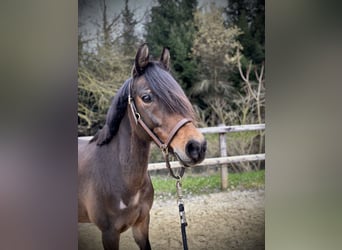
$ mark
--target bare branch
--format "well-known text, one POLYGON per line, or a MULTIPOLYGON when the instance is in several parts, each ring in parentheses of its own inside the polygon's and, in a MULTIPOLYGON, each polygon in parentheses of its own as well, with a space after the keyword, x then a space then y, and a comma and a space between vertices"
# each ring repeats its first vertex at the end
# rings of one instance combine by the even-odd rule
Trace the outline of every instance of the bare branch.
POLYGON ((260 72, 260 76, 257 71, 257 67, 254 68, 254 71, 257 79, 259 83, 262 82, 263 78, 264 68, 264 64, 262 64, 260 72))
POLYGON ((114 17, 111 23, 107 26, 108 28, 108 30, 110 30, 114 24, 118 21, 121 15, 122 14, 118 14, 118 16, 114 17))
POLYGON ((258 97, 257 101, 260 106, 260 95, 263 79, 264 66, 262 63, 261 72, 260 70, 260 74, 258 77, 257 72, 257 70, 255 70, 255 73, 257 77, 258 81, 258 86, 257 97, 258 97))
POLYGON ((237 60, 239 72, 242 79, 243 79, 246 83, 247 79, 244 75, 242 71, 241 60, 240 51, 238 48, 237 53, 238 60, 237 60))
POLYGON ((249 91, 256 100, 257 98, 254 93, 254 92, 251 87, 251 85, 249 81, 249 77, 252 66, 252 62, 250 60, 245 76, 242 70, 241 62, 241 58, 239 48, 237 51, 238 58, 237 63, 238 61, 238 67, 240 75, 243 80, 247 85, 249 91))

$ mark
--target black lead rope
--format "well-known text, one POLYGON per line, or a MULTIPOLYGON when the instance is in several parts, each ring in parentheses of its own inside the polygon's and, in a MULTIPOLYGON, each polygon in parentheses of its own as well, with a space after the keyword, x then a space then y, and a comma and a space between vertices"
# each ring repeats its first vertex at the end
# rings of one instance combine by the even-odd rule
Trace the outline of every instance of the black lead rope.
POLYGON ((179 216, 180 216, 181 228, 182 237, 183 247, 184 250, 188 250, 187 240, 186 231, 187 221, 186 221, 184 205, 183 200, 182 189, 181 178, 179 178, 176 183, 177 194, 178 198, 179 216))
POLYGON ((163 154, 164 154, 166 165, 169 170, 171 176, 176 179, 177 201, 179 209, 179 213, 181 225, 181 232, 182 236, 183 248, 184 250, 188 250, 187 239, 186 232, 187 220, 186 222, 185 212, 183 199, 182 188, 181 180, 183 176, 185 171, 185 167, 183 166, 182 166, 178 176, 173 171, 170 164, 169 159, 169 154, 167 148, 166 149, 162 149, 163 154))

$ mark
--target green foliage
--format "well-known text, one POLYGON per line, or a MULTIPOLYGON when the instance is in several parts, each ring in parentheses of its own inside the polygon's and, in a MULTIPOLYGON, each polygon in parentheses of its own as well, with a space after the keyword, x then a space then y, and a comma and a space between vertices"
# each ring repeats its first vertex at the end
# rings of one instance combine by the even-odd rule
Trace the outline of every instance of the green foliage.
POLYGON ((252 60, 256 64, 261 64, 265 59, 265 0, 227 0, 227 7, 225 10, 227 17, 227 25, 232 26, 236 25, 242 30, 242 34, 239 36, 239 40, 244 49, 244 55, 248 60, 252 60))
POLYGON ((251 171, 239 173, 234 173, 229 175, 229 189, 246 189, 263 188, 265 184, 265 170, 262 170, 258 171, 251 171))
MULTIPOLYGON (((220 191, 221 183, 221 178, 219 174, 214 174, 210 175, 186 175, 182 180, 182 187, 184 196, 190 195, 194 195, 207 194, 220 191)), ((265 182, 265 173, 264 169, 259 171, 254 171, 239 173, 233 173, 229 174, 228 179, 228 189, 231 190, 240 189, 238 190, 264 188, 265 182)), ((175 180, 171 177, 151 176, 152 181, 155 192, 155 197, 164 197, 175 196, 176 194, 175 180)))
POLYGON ((195 31, 193 20, 193 13, 195 10, 197 5, 197 1, 178 0, 158 0, 159 5, 151 8, 150 21, 145 25, 146 35, 145 39, 149 44, 152 56, 159 57, 163 47, 168 47, 170 48, 173 71, 176 78, 186 92, 197 78, 197 68, 195 63, 191 57, 191 51, 192 43, 195 31))
POLYGON ((199 10, 195 13, 195 23, 197 30, 193 44, 192 52, 197 61, 201 73, 199 74, 200 80, 193 87, 191 92, 193 96, 200 100, 202 104, 202 109, 208 108, 207 120, 212 124, 224 123, 226 119, 225 114, 230 105, 236 91, 229 79, 229 75, 236 64, 236 53, 237 49, 241 49, 241 45, 237 40, 238 35, 241 33, 237 27, 225 28, 222 11, 211 3, 209 12, 203 12, 199 10), (223 63, 227 58, 231 58, 230 63, 223 63))
POLYGON ((216 83, 214 77, 215 75, 211 72, 210 68, 214 67, 218 70, 228 70, 222 63, 226 55, 232 57, 236 56, 236 51, 239 47, 241 50, 241 45, 237 42, 237 38, 241 33, 238 28, 234 26, 228 29, 224 27, 224 21, 221 10, 212 3, 208 12, 203 12, 200 10, 196 11, 195 16, 195 23, 197 30, 194 41, 192 50, 194 55, 199 58, 202 68, 206 71, 203 73, 210 73, 213 83, 216 83))

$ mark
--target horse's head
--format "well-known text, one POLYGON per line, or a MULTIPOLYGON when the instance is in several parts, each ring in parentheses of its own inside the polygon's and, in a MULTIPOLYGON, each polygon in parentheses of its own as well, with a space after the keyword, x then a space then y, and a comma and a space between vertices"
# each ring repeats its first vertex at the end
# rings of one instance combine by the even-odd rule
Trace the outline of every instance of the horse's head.
POLYGON ((149 53, 147 45, 145 44, 138 49, 135 60, 132 73, 133 77, 128 88, 129 95, 131 96, 131 108, 130 117, 131 123, 138 124, 137 119, 142 121, 142 123, 146 125, 147 129, 138 125, 134 126, 138 135, 145 139, 151 140, 151 138, 161 147, 167 146, 170 151, 186 166, 191 166, 200 162, 204 159, 206 150, 206 141, 203 135, 195 126, 195 115, 191 104, 179 85, 169 72, 170 58, 169 50, 165 47, 159 61, 149 61, 149 53), (157 139, 153 138, 154 135, 157 139))

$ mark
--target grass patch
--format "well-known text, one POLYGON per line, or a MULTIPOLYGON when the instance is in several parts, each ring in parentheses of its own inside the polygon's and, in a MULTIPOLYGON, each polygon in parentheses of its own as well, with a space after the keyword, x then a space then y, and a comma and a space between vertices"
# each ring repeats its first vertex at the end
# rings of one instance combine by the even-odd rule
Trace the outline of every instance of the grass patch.
MULTIPOLYGON (((221 183, 220 176, 218 173, 209 176, 199 175, 195 175, 187 176, 186 174, 182 181, 183 195, 191 195, 206 194, 210 193, 219 192, 221 183)), ((228 181, 228 189, 231 190, 256 189, 265 187, 264 186, 265 173, 264 169, 259 171, 254 171, 239 173, 233 173, 229 174, 228 181)), ((170 196, 174 196, 176 193, 176 181, 172 177, 156 176, 151 176, 151 177, 155 192, 155 197, 162 198, 170 196)))

